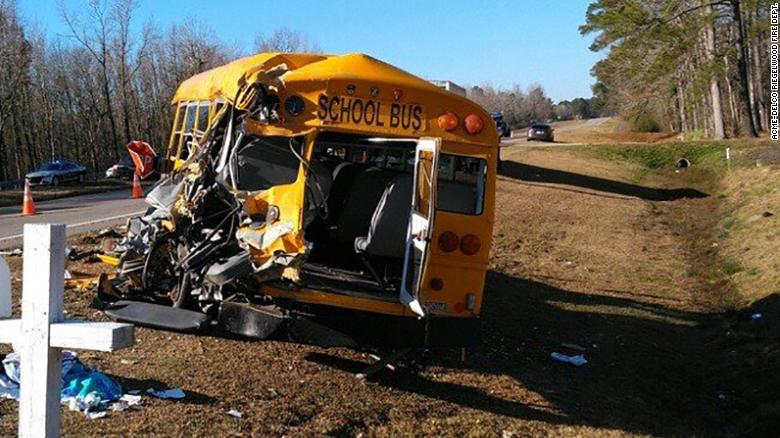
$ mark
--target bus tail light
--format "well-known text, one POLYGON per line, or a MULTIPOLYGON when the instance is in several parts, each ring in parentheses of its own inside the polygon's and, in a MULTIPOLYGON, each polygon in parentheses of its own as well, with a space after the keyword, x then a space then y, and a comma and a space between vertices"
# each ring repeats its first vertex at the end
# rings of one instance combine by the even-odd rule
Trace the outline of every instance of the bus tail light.
POLYGON ((453 306, 456 313, 462 313, 466 310, 466 306, 462 302, 458 302, 453 306))
POLYGON ((450 111, 446 111, 438 117, 437 122, 439 127, 443 130, 448 132, 453 130, 457 127, 459 122, 458 118, 456 114, 450 111))
POLYGON ((467 234, 461 239, 460 244, 460 248, 463 253, 467 255, 471 255, 475 254, 480 251, 481 245, 480 239, 476 236, 471 234, 467 234))
POLYGON ((484 122, 478 115, 474 114, 469 114, 464 120, 464 127, 468 133, 474 135, 479 133, 483 130, 484 126, 484 122))
POLYGON ((440 235, 438 241, 438 245, 441 250, 445 252, 451 252, 457 249, 460 242, 458 237, 455 233, 447 231, 440 235))

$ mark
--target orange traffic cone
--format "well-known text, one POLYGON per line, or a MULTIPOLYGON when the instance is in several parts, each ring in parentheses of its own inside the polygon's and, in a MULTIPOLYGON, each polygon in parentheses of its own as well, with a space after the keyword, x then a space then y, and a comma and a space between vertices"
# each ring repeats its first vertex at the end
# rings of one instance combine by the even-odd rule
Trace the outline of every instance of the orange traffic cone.
POLYGON ((144 198, 144 193, 141 186, 139 177, 137 173, 134 173, 134 178, 131 196, 132 199, 144 198))
POLYGON ((29 180, 25 179, 24 193, 22 209, 22 215, 27 216, 36 215, 36 209, 32 197, 29 182, 29 180))

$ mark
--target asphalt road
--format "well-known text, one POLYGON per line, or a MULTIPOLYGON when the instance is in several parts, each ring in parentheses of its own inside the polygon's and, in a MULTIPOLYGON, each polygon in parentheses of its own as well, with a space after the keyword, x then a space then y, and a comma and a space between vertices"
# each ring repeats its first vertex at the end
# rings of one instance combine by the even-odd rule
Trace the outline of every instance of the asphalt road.
MULTIPOLYGON (((610 120, 610 117, 604 117, 600 118, 579 120, 572 120, 559 122, 550 123, 556 134, 565 132, 570 133, 574 131, 592 129, 610 120)), ((565 143, 558 141, 552 143, 546 142, 528 142, 526 136, 527 127, 513 130, 513 137, 501 140, 501 147, 512 146, 532 146, 536 147, 551 146, 564 146, 581 145, 585 143, 565 143)))
POLYGON ((143 199, 130 199, 130 190, 122 190, 86 195, 36 203, 37 215, 25 217, 20 215, 21 207, 0 207, 0 249, 14 248, 21 246, 23 227, 24 223, 54 223, 67 225, 67 231, 68 235, 99 229, 109 226, 124 223, 127 217, 143 213, 147 207, 143 199))

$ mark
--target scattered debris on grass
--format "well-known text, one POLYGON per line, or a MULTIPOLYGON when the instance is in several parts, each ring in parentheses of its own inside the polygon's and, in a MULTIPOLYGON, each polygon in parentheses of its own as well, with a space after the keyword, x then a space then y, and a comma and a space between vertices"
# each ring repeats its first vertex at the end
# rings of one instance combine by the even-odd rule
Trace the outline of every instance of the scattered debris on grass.
POLYGON ((234 409, 231 409, 227 411, 226 414, 235 418, 239 418, 239 419, 243 417, 243 413, 239 411, 234 409))
POLYGON ((154 388, 147 389, 147 393, 157 398, 164 399, 181 399, 185 398, 185 392, 180 388, 175 388, 164 390, 157 390, 154 388))
POLYGON ((552 359, 561 362, 568 363, 575 366, 579 367, 583 365, 588 363, 587 359, 585 358, 583 354, 577 355, 567 355, 556 352, 552 352, 550 356, 552 359))

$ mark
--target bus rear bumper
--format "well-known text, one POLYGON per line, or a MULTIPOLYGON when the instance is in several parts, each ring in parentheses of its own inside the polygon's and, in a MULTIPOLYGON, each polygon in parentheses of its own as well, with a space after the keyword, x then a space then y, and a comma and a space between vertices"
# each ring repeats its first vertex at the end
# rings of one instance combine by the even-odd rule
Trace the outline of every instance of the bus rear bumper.
POLYGON ((217 326, 228 332, 246 337, 309 344, 325 347, 470 347, 478 345, 481 340, 481 320, 477 318, 430 317, 426 318, 404 317, 379 314, 368 312, 334 310, 323 306, 315 310, 304 313, 292 312, 283 312, 273 307, 262 307, 227 302, 221 304, 217 326))

